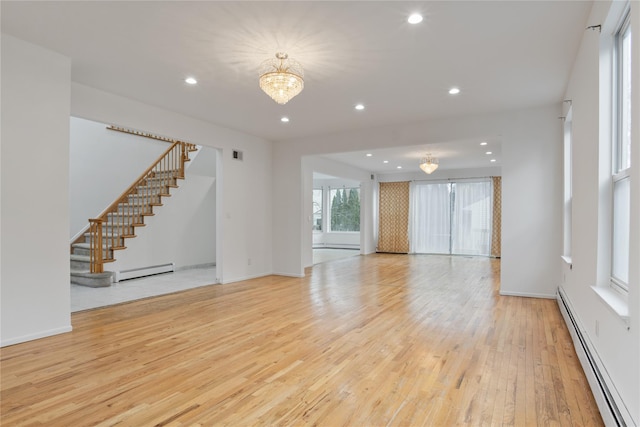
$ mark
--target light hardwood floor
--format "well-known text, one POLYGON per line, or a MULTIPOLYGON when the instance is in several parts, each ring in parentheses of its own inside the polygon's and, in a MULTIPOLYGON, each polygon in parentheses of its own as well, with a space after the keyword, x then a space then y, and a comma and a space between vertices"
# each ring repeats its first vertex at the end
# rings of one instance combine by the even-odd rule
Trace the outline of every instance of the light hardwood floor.
POLYGON ((435 426, 472 425, 603 425, 555 301, 499 296, 499 261, 484 258, 390 255, 377 254, 315 265, 303 279, 274 276, 226 285, 215 285, 100 309, 72 314, 73 332, 1 349, 1 422, 2 426, 33 425, 61 426, 258 425, 382 426, 387 425, 435 426))

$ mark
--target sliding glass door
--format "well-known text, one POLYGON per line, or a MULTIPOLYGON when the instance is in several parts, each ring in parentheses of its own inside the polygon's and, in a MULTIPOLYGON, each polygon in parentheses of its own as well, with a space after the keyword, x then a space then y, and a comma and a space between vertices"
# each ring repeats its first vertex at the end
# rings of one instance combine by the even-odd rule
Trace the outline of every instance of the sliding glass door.
POLYGON ((492 201, 492 183, 488 180, 484 181, 465 181, 441 183, 413 182, 411 194, 411 252, 418 253, 476 255, 490 255, 491 247, 492 201))

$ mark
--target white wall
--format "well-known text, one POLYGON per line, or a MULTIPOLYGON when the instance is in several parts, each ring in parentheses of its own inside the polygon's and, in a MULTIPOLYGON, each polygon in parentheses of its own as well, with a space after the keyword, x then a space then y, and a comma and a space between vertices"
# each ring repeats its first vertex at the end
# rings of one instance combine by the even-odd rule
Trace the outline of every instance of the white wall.
POLYGON ((502 174, 501 167, 487 167, 483 168, 455 169, 438 169, 438 172, 427 176, 423 171, 415 172, 391 174, 379 174, 376 179, 380 182, 391 182, 414 181, 434 181, 450 179, 458 179, 501 176, 502 174))
POLYGON ((70 123, 69 196, 70 222, 70 239, 87 227, 89 218, 95 218, 129 187, 170 145, 165 142, 105 129, 105 124, 74 117, 71 117, 70 123))
POLYGON ((216 263, 220 282, 227 283, 272 273, 272 165, 269 160, 272 156, 272 144, 264 139, 238 132, 119 96, 82 85, 73 82, 71 88, 72 114, 77 117, 128 127, 187 141, 200 145, 221 149, 220 173, 216 182, 216 194, 219 200, 216 205, 218 250, 216 263), (241 162, 232 159, 232 149, 242 149, 245 159, 241 162))
POLYGON ((562 208, 562 121, 557 118, 561 116, 561 106, 551 107, 515 112, 505 124, 503 136, 504 140, 502 155, 502 229, 501 294, 538 297, 555 298, 560 272, 559 258, 562 251, 562 208))
POLYGON ((71 330, 70 316, 68 179, 69 173, 70 60, 58 54, 9 36, 2 34, 1 95, 2 112, 1 121, 1 195, 2 199, 1 226, 1 338, 0 345, 8 345, 71 330))
MULTIPOLYGON (((573 191, 571 246, 572 269, 565 267, 560 281, 586 337, 622 400, 620 404, 628 410, 636 424, 640 424, 640 169, 640 114, 640 85, 634 80, 632 91, 633 128, 632 133, 632 171, 630 261, 630 291, 627 299, 630 321, 629 326, 603 302, 590 287, 597 285, 607 286, 609 274, 609 243, 607 239, 610 223, 606 193, 608 178, 599 176, 598 170, 609 170, 610 154, 608 146, 610 131, 606 123, 609 116, 607 105, 608 96, 606 88, 600 88, 600 76, 606 79, 608 65, 601 66, 601 44, 606 44, 616 20, 610 13, 612 4, 619 9, 624 3, 594 2, 588 25, 603 25, 602 35, 596 31, 585 32, 572 72, 565 97, 572 100, 573 116, 572 127, 573 155, 572 159, 573 169, 572 179, 573 191)), ((633 79, 640 75, 640 2, 631 2, 631 23, 633 30, 633 79)))

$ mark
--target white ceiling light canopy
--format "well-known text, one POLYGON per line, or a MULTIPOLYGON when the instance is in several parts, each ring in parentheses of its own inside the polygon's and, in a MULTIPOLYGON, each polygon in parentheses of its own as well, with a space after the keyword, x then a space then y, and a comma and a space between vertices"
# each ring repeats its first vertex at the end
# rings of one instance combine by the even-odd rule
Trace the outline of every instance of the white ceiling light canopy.
POLYGON ((287 53, 277 52, 274 59, 270 59, 263 62, 260 70, 259 87, 277 103, 282 105, 286 103, 301 92, 304 87, 304 74, 303 67, 296 61, 289 59, 287 53))
POLYGON ((424 171, 427 175, 432 173, 438 168, 439 164, 438 159, 434 157, 429 153, 425 157, 421 159, 420 164, 420 169, 424 171))

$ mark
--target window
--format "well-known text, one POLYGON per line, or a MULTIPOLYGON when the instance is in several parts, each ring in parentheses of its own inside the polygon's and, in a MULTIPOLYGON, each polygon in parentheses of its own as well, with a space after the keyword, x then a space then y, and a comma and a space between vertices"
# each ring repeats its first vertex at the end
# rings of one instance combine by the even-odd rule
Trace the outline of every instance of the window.
POLYGON ((360 232, 360 188, 354 188, 330 189, 330 204, 329 208, 330 214, 330 231, 335 232, 360 232))
POLYGON ((628 291, 629 275, 629 244, 630 222, 630 178, 631 158, 630 154, 631 140, 631 87, 632 83, 631 70, 631 29, 628 11, 615 35, 613 92, 614 96, 612 147, 613 151, 612 178, 612 222, 611 281, 613 286, 624 292, 628 291))
POLYGON ((313 189, 313 206, 312 210, 313 214, 313 228, 312 226, 313 231, 322 231, 323 211, 323 189, 313 189))
POLYGON ((492 194, 492 186, 491 181, 473 182, 431 183, 415 183, 412 189, 411 198, 411 252, 466 255, 491 255, 492 194))

